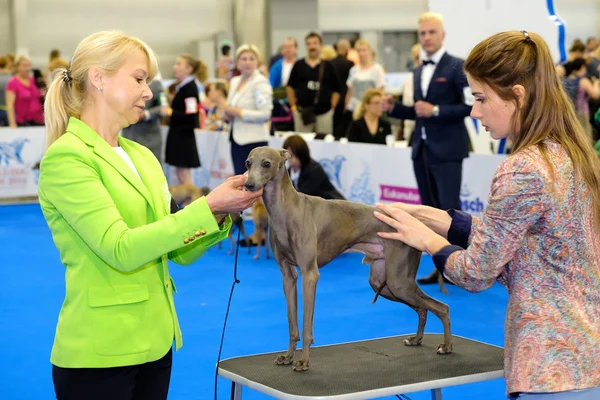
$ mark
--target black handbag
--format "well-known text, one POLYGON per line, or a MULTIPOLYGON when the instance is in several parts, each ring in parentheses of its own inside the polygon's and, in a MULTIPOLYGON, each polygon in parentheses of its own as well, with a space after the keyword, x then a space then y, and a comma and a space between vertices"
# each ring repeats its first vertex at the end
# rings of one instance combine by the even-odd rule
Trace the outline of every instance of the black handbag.
POLYGON ((315 95, 314 101, 312 106, 307 107, 303 107, 300 111, 302 119, 304 125, 315 124, 317 115, 316 112, 316 105, 318 104, 323 78, 324 66, 325 60, 321 60, 321 64, 320 64, 318 81, 319 85, 318 89, 315 95))

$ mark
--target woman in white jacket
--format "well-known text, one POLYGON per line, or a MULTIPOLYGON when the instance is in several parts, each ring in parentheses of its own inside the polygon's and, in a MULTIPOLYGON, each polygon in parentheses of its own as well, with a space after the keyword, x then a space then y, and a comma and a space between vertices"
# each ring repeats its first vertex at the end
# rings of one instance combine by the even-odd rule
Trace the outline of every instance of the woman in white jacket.
POLYGON ((260 51, 253 44, 244 44, 237 49, 236 54, 237 69, 242 73, 230 80, 230 89, 228 97, 222 106, 225 111, 226 118, 231 121, 230 128, 231 153, 235 174, 242 174, 246 171, 245 162, 248 155, 253 148, 268 145, 270 126, 270 120, 273 106, 272 99, 273 91, 268 79, 259 72, 258 67, 261 61, 260 51))

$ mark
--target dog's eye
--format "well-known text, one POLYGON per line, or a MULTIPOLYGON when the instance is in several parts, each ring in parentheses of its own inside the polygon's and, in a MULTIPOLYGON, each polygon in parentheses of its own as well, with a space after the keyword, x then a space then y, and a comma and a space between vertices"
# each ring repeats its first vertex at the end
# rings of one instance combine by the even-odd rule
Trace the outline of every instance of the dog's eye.
POLYGON ((251 161, 247 160, 245 163, 246 168, 249 169, 251 165, 251 161))
POLYGON ((271 164, 269 161, 263 161, 263 167, 266 168, 270 168, 271 164))

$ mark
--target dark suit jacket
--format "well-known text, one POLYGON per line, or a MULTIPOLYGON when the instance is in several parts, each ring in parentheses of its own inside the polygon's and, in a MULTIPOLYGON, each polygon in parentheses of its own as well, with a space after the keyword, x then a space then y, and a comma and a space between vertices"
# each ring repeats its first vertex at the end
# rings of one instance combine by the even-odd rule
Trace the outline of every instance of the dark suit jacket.
POLYGON ((341 96, 340 103, 343 103, 347 91, 347 87, 346 83, 348 79, 350 70, 354 65, 354 63, 343 56, 338 56, 330 61, 333 65, 339 77, 342 91, 341 96))
POLYGON ((298 184, 297 191, 309 195, 321 197, 325 199, 339 199, 344 200, 344 198, 330 181, 322 166, 317 162, 311 159, 309 163, 301 168, 300 175, 298 179, 298 184))
POLYGON ((358 120, 352 121, 347 135, 350 142, 355 142, 377 144, 386 144, 386 136, 391 134, 391 127, 389 123, 381 118, 379 119, 377 133, 372 135, 367 126, 364 117, 358 120))
POLYGON ((429 163, 433 164, 461 160, 468 157, 469 145, 469 139, 464 120, 471 112, 471 106, 464 104, 464 89, 468 84, 463 69, 463 60, 445 53, 436 67, 427 91, 428 96, 424 97, 421 87, 421 77, 422 65, 416 69, 414 75, 414 102, 422 100, 438 106, 440 111, 439 117, 417 118, 414 108, 397 103, 390 113, 393 118, 415 120, 415 132, 412 136, 412 159, 416 158, 423 143, 421 132, 424 126, 427 139, 426 147, 429 163))

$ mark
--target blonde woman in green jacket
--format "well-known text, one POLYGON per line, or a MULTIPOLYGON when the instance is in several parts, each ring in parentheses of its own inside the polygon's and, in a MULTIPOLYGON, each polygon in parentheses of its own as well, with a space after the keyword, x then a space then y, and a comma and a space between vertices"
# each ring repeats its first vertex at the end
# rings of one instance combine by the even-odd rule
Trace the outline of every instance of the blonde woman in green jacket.
POLYGON ((56 399, 162 400, 167 398, 171 370, 172 344, 179 350, 182 340, 173 300, 174 284, 168 269, 168 259, 183 266, 193 263, 210 247, 227 236, 232 222, 225 215, 247 209, 260 194, 241 190, 245 181, 245 176, 233 177, 207 195, 175 213, 165 177, 160 164, 147 148, 119 136, 120 130, 144 117, 144 103, 153 96, 148 85, 157 70, 156 58, 151 49, 139 39, 117 32, 100 32, 84 39, 75 52, 69 69, 57 74, 48 91, 45 102, 48 148, 41 163, 39 185, 39 202, 65 269, 66 295, 59 316, 51 358, 56 399))

